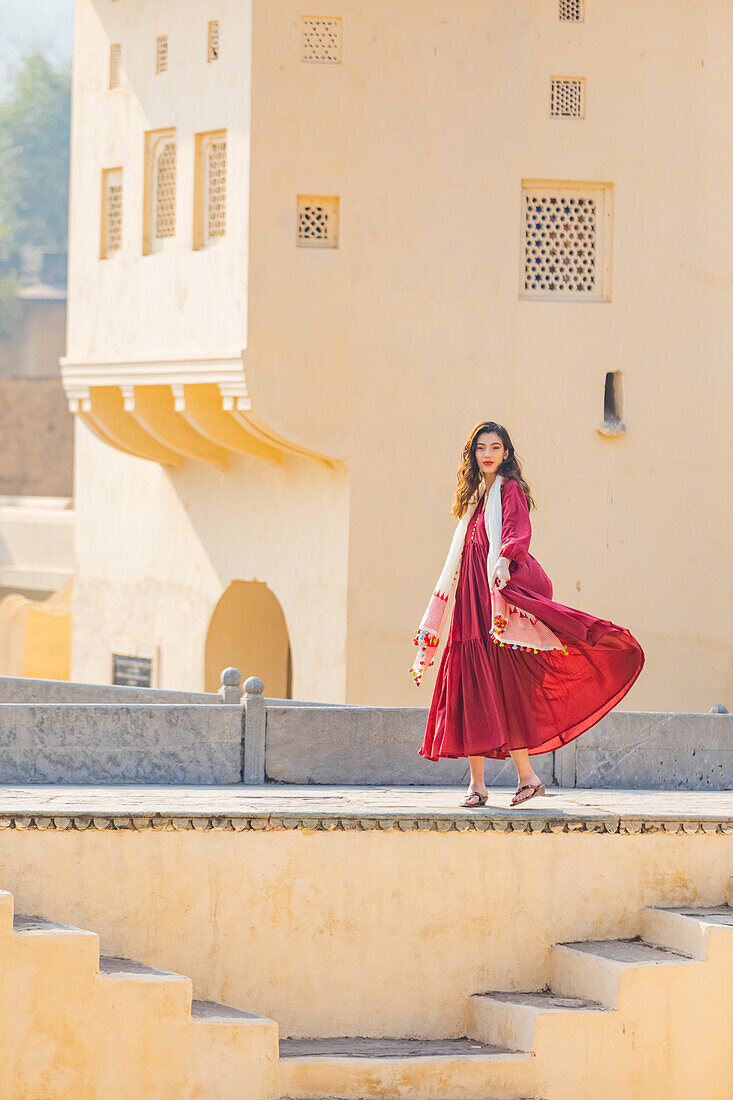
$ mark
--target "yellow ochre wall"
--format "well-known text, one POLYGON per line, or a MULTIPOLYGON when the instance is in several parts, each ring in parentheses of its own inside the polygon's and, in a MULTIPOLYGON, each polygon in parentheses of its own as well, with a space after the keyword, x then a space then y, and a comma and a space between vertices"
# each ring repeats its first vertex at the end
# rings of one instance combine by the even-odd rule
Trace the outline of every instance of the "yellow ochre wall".
POLYGON ((70 676, 71 652, 71 621, 72 581, 67 581, 59 590, 43 600, 33 600, 14 592, 0 600, 0 675, 47 678, 58 680, 68 680, 70 676))
POLYGON ((217 692, 221 682, 222 670, 230 665, 240 669, 255 669, 266 684, 270 696, 276 698, 290 698, 289 663, 289 645, 286 625, 281 607, 271 591, 262 583, 233 582, 227 589, 214 610, 206 641, 205 672, 204 691, 217 692))
POLYGON ((77 547, 72 672, 75 679, 107 679, 114 636, 161 647, 161 687, 203 688, 206 637, 214 607, 232 580, 265 582, 282 607, 292 650, 292 694, 299 699, 427 706, 435 668, 416 692, 410 673, 413 634, 443 562, 454 523, 450 511, 461 444, 478 418, 494 418, 509 427, 537 502, 532 549, 553 580, 555 599, 632 628, 646 651, 647 665, 621 708, 704 711, 719 701, 733 706, 732 599, 726 572, 732 525, 733 391, 728 359, 731 144, 728 140, 733 10, 722 0, 656 5, 594 0, 580 24, 559 23, 556 3, 347 2, 329 13, 343 18, 344 60, 335 66, 300 62, 300 8, 293 3, 217 4, 80 1, 77 10, 68 356, 100 363, 145 363, 161 371, 172 357, 205 359, 240 348, 253 409, 278 435, 343 463, 340 469, 293 455, 282 464, 235 455, 226 471, 192 460, 172 472, 114 450, 77 425, 77 547), (553 302, 520 300, 521 184, 526 179, 613 184, 611 302, 553 302), (143 131, 170 125, 179 131, 178 238, 164 254, 140 256, 143 131), (210 253, 191 250, 193 134, 218 127, 229 131, 228 236, 210 253), (101 168, 121 164, 125 173, 124 255, 102 262, 85 211, 97 209, 101 168), (295 247, 296 195, 339 195, 340 240, 336 250, 295 247), (585 120, 549 118, 550 76, 583 76, 588 89, 585 120), (606 371, 622 371, 626 433, 617 439, 599 435, 606 371), (129 89, 111 97, 104 85, 109 42, 122 40, 129 89), (222 19, 221 68, 202 62, 201 28, 209 17, 222 19), (156 78, 150 63, 155 33, 170 32, 170 71, 156 78))
POLYGON ((556 942, 638 935, 644 904, 718 904, 724 901, 733 865, 733 834, 623 834, 382 831, 247 830, 97 829, 92 825, 84 830, 4 828, 0 834, 0 888, 13 892, 17 913, 36 914, 98 932, 103 953, 125 956, 192 977, 195 997, 215 999, 277 1020, 283 1035, 345 1035, 441 1037, 465 1035, 469 995, 490 990, 540 990, 548 984, 551 946, 556 942))

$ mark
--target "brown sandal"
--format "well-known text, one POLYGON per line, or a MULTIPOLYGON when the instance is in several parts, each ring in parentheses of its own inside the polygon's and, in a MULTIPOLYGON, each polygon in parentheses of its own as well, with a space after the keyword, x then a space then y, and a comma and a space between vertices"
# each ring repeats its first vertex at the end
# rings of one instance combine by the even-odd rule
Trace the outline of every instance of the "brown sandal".
POLYGON ((471 808, 485 805, 488 797, 488 794, 484 796, 478 794, 478 792, 471 792, 458 804, 461 806, 471 808), (476 799, 476 801, 469 801, 469 799, 476 799))
POLYGON ((538 784, 525 784, 518 787, 511 801, 511 805, 518 805, 538 795, 543 795, 547 792, 544 784, 541 780, 538 784), (533 792, 521 798, 518 798, 521 792, 527 790, 533 792))

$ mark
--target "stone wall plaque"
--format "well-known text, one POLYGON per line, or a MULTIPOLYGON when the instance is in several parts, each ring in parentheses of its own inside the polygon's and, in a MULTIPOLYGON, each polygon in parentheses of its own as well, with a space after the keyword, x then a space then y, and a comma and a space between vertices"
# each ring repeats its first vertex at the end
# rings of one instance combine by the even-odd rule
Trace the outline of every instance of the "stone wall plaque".
POLYGON ((116 685, 148 688, 152 686, 153 658, 112 653, 113 675, 112 683, 116 685))

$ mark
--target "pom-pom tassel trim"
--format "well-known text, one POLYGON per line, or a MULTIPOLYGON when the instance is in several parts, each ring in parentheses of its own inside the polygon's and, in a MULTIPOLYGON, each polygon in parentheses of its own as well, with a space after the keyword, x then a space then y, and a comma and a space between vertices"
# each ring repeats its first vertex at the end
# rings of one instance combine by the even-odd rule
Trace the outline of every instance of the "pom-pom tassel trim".
MULTIPOLYGON (((492 634, 490 636, 493 642, 503 648, 522 649, 535 653, 542 652, 549 652, 553 650, 557 650, 557 647, 549 647, 546 649, 540 649, 530 646, 526 646, 519 643, 508 643, 500 640, 492 634)), ((569 650, 565 645, 560 651, 565 655, 569 655, 569 650)))

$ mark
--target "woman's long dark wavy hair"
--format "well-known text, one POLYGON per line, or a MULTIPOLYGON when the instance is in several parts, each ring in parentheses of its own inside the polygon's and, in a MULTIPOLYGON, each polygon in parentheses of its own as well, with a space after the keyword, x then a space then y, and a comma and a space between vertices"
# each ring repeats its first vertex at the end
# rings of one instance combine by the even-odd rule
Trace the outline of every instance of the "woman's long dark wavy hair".
POLYGON ((529 486, 522 474, 521 465, 508 432, 504 426, 492 421, 478 423, 470 433, 462 450, 461 463, 458 471, 456 493, 451 515, 459 519, 464 515, 470 503, 477 494, 483 477, 478 465, 475 452, 477 438, 483 431, 495 432, 500 438, 507 453, 497 472, 507 480, 511 479, 517 481, 525 494, 530 511, 535 505, 529 486))

